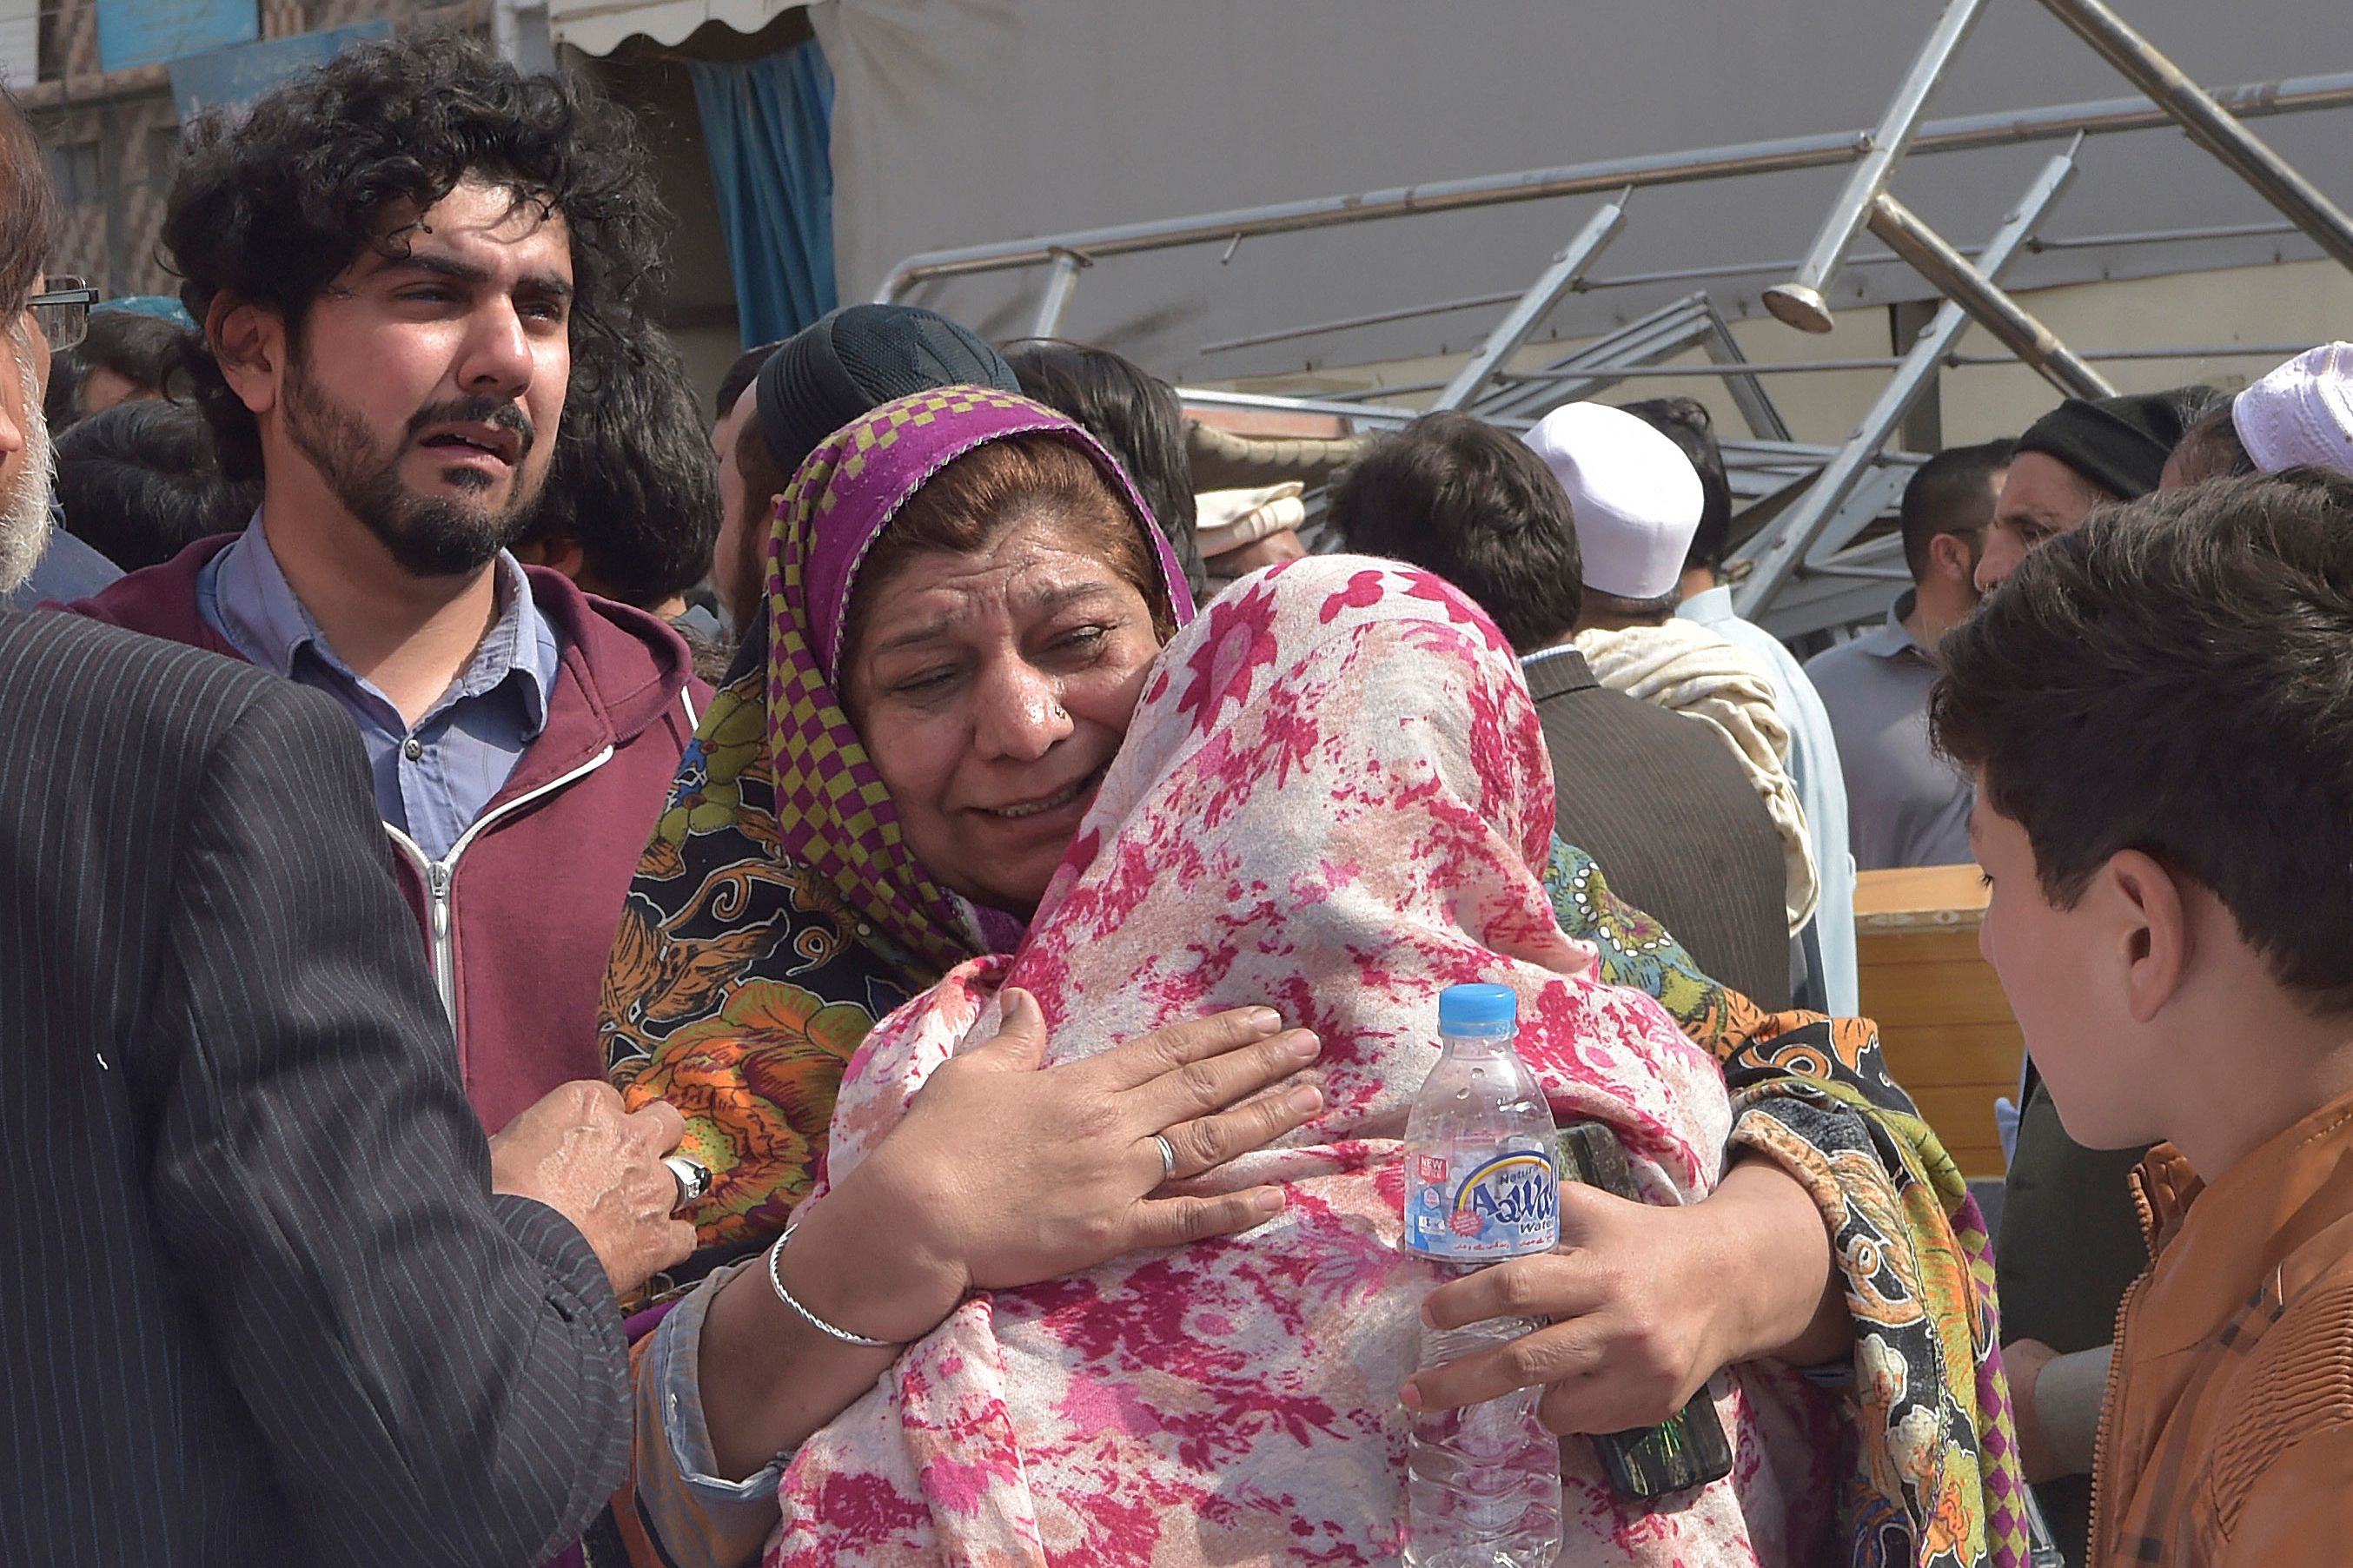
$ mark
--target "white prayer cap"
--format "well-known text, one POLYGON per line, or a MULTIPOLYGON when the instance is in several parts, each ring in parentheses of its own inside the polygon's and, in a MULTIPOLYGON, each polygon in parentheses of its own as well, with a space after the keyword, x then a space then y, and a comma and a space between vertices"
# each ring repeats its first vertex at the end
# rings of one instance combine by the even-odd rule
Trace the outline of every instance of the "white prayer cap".
POLYGON ((1583 567, 1585 586, 1631 600, 1661 599, 1675 591, 1704 507, 1703 485, 1694 466, 1672 439, 1635 415, 1599 403, 1567 404, 1549 414, 1524 437, 1560 481, 1569 498, 1583 567))
POLYGON ((2238 395, 2232 408, 2232 420, 2243 447, 2260 472, 2276 473, 2300 466, 2314 466, 2353 476, 2353 344, 2340 342, 2318 346, 2277 367, 2238 395))

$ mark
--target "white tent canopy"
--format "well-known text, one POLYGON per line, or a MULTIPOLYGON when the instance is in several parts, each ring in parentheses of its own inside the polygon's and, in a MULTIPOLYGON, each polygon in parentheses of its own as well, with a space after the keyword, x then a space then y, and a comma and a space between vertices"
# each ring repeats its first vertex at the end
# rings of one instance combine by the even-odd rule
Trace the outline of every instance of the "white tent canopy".
MULTIPOLYGON (((1866 127, 1877 120, 1936 16, 1932 3, 1813 0, 1746 7, 1709 0, 817 0, 805 5, 836 81, 832 144, 836 262, 842 300, 867 298, 894 266, 913 253, 1412 184, 1866 127)), ((1480 341, 1496 307, 1295 339, 1286 328, 1524 288, 1600 200, 1584 196, 1110 258, 1084 274, 1061 331, 1121 350, 1181 381, 1228 379, 1463 351, 1480 341)), ((2083 151, 2080 176, 2007 278, 2019 289, 2306 259, 2318 254, 2252 190, 2168 127, 2098 138, 2083 151)), ((1847 171, 1819 168, 1642 191, 1595 279, 1549 314, 1546 335, 1580 338, 1620 327, 1692 291, 1694 268, 1724 317, 1755 319, 1770 271, 1731 276, 1729 264, 1793 259, 1805 250, 1847 171)), ((2353 52, 2332 54, 2345 0, 2273 0, 2218 9, 2207 0, 2137 0, 2132 22, 2196 78, 2217 88, 2353 68, 2353 52)), ((2133 89, 2037 4, 1992 5, 1929 105, 1931 119, 2132 96, 2133 89)), ((1896 182, 1905 203, 1966 250, 1992 234, 2054 146, 1986 147, 1908 163, 1896 182)), ((593 55, 641 33, 672 45, 710 20, 753 31, 806 0, 548 0, 554 36, 593 55)), ((1002 337, 1028 330, 1043 277, 1035 270, 927 283, 908 296, 1002 337)), ((2353 205, 2345 157, 2353 108, 2261 121, 2261 133, 2342 205, 2353 205)), ((1882 263, 1853 273, 1843 304, 1935 297, 1908 267, 1882 263)))
POLYGON ((786 11, 806 6, 810 0, 546 0, 550 39, 594 57, 607 56, 628 37, 642 35, 663 46, 676 46, 703 26, 715 21, 741 33, 754 34, 786 11))

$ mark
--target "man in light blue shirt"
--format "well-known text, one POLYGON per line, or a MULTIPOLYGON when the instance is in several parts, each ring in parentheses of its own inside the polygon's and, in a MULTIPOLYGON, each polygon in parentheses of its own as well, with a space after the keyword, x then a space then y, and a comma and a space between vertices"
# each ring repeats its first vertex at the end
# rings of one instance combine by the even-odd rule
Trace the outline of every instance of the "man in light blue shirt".
POLYGON ((1948 449, 1929 459, 1907 483, 1901 507, 1904 548, 1915 585, 1896 601, 1883 626, 1817 656, 1805 666, 1829 713, 1844 772, 1855 859, 1862 868, 1970 864, 1968 821, 1974 795, 1968 780, 1930 748, 1926 721, 1927 697, 1938 676, 1934 649, 1945 633, 1973 612, 1978 596, 1972 580, 2012 446, 2008 440, 1948 449))
POLYGON ((1968 821, 1974 795, 1967 780, 1932 752, 1926 729, 1926 700, 1937 677, 1931 639, 1911 629, 1918 616, 1916 589, 1905 591, 1889 611, 1884 625, 1816 656, 1803 666, 1830 717, 1850 807, 1850 829, 1855 867, 1860 870, 1969 863, 1968 821))
POLYGON ((1778 710, 1791 737, 1787 768, 1805 814, 1816 850, 1820 896, 1814 919, 1799 935, 1807 971, 1797 987, 1799 1004, 1846 1017, 1861 1013, 1853 911, 1856 866, 1846 847, 1850 838, 1847 796, 1834 733, 1821 700, 1796 658, 1778 638, 1734 612, 1730 589, 1720 584, 1683 601, 1677 616, 1707 626, 1757 658, 1775 683, 1778 710))
POLYGON ((1701 476, 1705 497, 1702 519, 1686 558, 1678 617, 1704 626, 1752 656, 1770 677, 1776 691, 1776 710, 1791 737, 1787 770, 1807 820, 1816 858, 1820 893, 1814 919, 1797 935, 1793 968, 1798 1005, 1848 1017, 1861 1012, 1853 912, 1855 867, 1850 853, 1847 796, 1834 735, 1821 700, 1796 658, 1776 637, 1736 614, 1730 590, 1717 580, 1728 542, 1732 500, 1711 422, 1703 405, 1688 398, 1665 398, 1628 405, 1628 410, 1653 425, 1681 447, 1701 476))
POLYGON ((525 79, 464 40, 419 36, 359 45, 276 87, 178 168, 167 203, 164 245, 205 344, 185 367, 227 478, 260 487, 259 517, 240 534, 204 539, 69 607, 100 620, 246 660, 326 693, 348 712, 364 743, 398 884, 452 1022, 466 1089, 486 1128, 499 1130, 562 1085, 605 1079, 598 1014, 627 889, 700 715, 688 650, 657 617, 586 596, 559 574, 521 566, 510 552, 541 510, 572 386, 574 341, 630 331, 642 318, 665 220, 629 126, 597 97, 554 78, 525 79))

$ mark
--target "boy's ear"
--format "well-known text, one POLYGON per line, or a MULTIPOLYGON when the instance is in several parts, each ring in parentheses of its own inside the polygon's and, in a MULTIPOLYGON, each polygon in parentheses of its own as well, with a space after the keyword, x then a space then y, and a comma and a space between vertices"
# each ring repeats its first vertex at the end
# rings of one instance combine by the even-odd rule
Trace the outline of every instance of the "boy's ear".
POLYGON ((2094 889, 2116 915, 2113 931, 2129 1014, 2137 1024, 2149 1024, 2181 988, 2192 956, 2188 909, 2179 881, 2167 868, 2145 853, 2128 849, 2114 855, 2094 877, 2094 889))

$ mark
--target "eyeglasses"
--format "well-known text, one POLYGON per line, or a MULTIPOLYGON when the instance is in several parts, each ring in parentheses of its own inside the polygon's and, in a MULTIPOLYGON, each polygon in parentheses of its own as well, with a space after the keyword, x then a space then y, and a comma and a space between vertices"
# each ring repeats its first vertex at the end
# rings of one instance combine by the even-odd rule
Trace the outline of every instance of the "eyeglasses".
POLYGON ((47 280, 51 287, 31 297, 26 306, 52 352, 66 350, 78 345, 86 336, 90 308, 99 300, 99 293, 84 278, 70 276, 53 276, 47 280))

